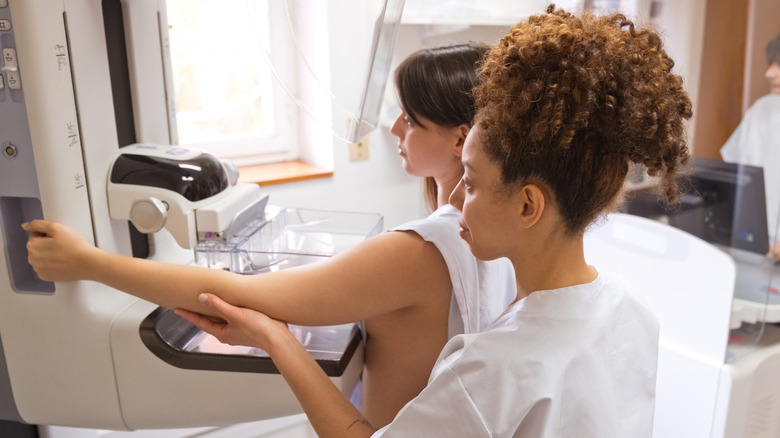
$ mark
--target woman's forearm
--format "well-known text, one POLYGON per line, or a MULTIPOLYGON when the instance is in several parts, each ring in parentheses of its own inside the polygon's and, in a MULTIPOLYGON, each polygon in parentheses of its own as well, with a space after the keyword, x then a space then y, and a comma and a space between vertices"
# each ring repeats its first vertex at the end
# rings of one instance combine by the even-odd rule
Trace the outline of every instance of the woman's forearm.
POLYGON ((269 354, 301 404, 318 436, 322 438, 337 437, 337 438, 370 437, 376 430, 366 419, 348 400, 333 383, 311 356, 288 331, 273 342, 273 346, 268 347, 269 354))
POLYGON ((192 266, 165 263, 119 255, 99 250, 90 256, 87 262, 90 272, 86 279, 96 281, 167 308, 182 308, 205 314, 210 314, 207 308, 203 307, 197 300, 198 295, 205 292, 213 293, 228 301, 236 301, 236 297, 247 292, 240 292, 242 280, 240 275, 218 270, 192 266))

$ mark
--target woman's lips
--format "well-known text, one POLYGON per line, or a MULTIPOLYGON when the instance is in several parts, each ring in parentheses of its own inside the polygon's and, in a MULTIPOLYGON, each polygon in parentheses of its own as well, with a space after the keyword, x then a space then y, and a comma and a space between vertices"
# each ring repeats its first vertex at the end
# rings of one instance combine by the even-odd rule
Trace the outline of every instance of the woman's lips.
POLYGON ((466 239, 464 238, 470 234, 470 233, 467 226, 461 222, 459 220, 459 224, 460 228, 459 233, 460 237, 466 239))

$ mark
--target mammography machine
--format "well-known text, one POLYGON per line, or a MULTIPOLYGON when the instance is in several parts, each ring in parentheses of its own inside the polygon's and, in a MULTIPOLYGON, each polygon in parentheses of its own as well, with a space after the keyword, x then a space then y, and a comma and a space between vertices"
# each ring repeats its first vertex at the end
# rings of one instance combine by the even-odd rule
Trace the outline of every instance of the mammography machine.
MULTIPOLYGON (((165 309, 94 282, 49 283, 38 278, 26 260, 26 235, 19 226, 25 222, 40 217, 63 222, 106 251, 176 263, 188 263, 251 274, 303 263, 333 254, 382 229, 381 215, 273 208, 256 184, 236 184, 235 169, 210 155, 172 145, 172 90, 168 70, 165 9, 163 1, 77 0, 0 0, 0 229, 0 419, 24 423, 119 430, 223 425, 300 413, 300 406, 264 352, 221 345, 165 309)), ((335 327, 291 327, 323 368, 346 394, 352 390, 362 367, 361 337, 354 324, 335 327)), ((388 20, 397 24, 403 2, 394 2, 388 20)), ((392 47, 394 34, 383 33, 375 40, 392 47)))

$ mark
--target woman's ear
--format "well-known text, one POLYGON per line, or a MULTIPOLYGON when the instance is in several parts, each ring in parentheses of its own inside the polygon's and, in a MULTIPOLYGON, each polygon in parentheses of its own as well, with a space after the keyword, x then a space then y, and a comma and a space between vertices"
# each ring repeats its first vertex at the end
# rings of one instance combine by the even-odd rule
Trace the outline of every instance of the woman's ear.
POLYGON ((545 199, 543 191, 536 184, 529 184, 522 187, 516 195, 519 208, 519 218, 524 228, 530 228, 540 221, 545 208, 545 199))
POLYGON ((463 124, 453 129, 457 137, 456 138, 457 142, 455 146, 455 152, 454 152, 457 157, 461 157, 464 144, 467 136, 470 130, 470 126, 463 124))

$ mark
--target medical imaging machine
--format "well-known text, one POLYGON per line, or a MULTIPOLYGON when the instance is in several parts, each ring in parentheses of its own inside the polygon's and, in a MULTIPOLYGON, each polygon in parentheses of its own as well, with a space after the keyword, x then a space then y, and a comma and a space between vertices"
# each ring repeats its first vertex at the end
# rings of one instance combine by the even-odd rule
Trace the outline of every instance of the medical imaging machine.
MULTIPOLYGON (((38 278, 26 260, 26 235, 19 226, 40 217, 64 223, 104 250, 176 263, 189 263, 250 274, 306 263, 337 253, 382 229, 381 215, 274 208, 256 184, 237 184, 235 167, 200 151, 171 145, 175 131, 165 9, 163 0, 0 0, 0 248, 0 419, 23 423, 123 430, 224 425, 300 413, 300 407, 288 387, 263 351, 222 345, 163 308, 94 282, 49 283, 38 278)), ((362 368, 362 338, 354 323, 335 327, 291 327, 309 351, 346 395, 351 392, 362 368)), ((404 1, 389 0, 375 23, 374 46, 362 106, 352 126, 354 135, 363 136, 375 125, 404 1)))

